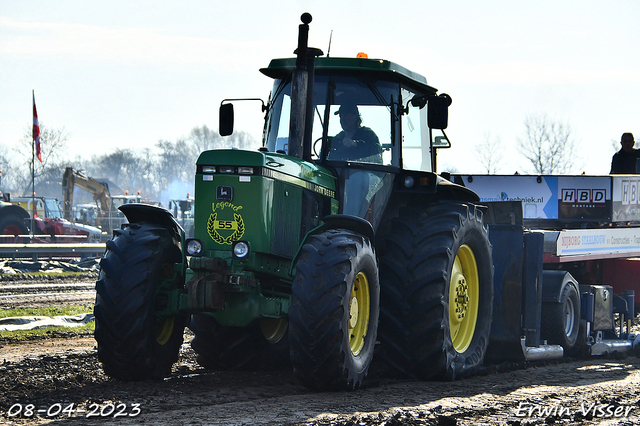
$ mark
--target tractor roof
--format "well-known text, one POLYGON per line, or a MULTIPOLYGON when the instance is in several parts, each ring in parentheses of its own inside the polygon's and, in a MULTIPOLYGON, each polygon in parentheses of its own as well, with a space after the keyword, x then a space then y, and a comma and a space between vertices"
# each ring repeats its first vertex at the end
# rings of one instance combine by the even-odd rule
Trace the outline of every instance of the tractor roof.
MULTIPOLYGON (((387 80, 396 81, 406 84, 422 92, 436 92, 436 89, 428 85, 425 77, 393 62, 387 60, 363 58, 355 58, 321 57, 315 59, 315 74, 339 74, 355 76, 368 75, 387 80)), ((295 68, 296 64, 296 58, 284 58, 282 59, 273 59, 267 68, 259 69, 262 73, 272 78, 280 78, 289 76, 295 68)))

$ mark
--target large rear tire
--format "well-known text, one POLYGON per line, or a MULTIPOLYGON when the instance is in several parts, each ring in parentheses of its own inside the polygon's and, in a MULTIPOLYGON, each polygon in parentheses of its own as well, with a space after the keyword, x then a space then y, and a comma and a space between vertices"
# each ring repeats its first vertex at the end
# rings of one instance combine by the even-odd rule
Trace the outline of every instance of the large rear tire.
POLYGON ((162 309, 162 299, 155 296, 159 286, 164 280, 174 281, 172 285, 181 286, 183 281, 175 275, 174 265, 182 260, 176 233, 160 226, 143 222, 124 225, 123 229, 114 231, 114 238, 107 242, 107 249, 100 263, 101 270, 96 285, 97 296, 94 309, 96 325, 95 336, 98 346, 98 358, 102 362, 105 373, 109 376, 124 381, 164 378, 170 375, 172 366, 178 357, 188 316, 184 314, 161 318, 155 314, 156 308, 162 309))
POLYGON ((403 208, 399 217, 393 220, 385 242, 385 255, 381 257, 380 275, 381 285, 381 312, 379 336, 384 358, 396 369, 405 375, 421 379, 453 379, 472 375, 482 365, 489 339, 493 301, 493 266, 487 228, 483 225, 482 214, 474 205, 443 203, 430 206, 424 211, 403 208))
POLYGON ((317 390, 329 390, 352 389, 359 387, 367 373, 372 359, 375 346, 379 313, 380 291, 375 253, 368 239, 351 231, 340 229, 332 229, 310 237, 307 244, 302 247, 293 284, 289 326, 290 350, 294 373, 304 386, 317 390))
MULTIPOLYGON (((8 214, 1 218, 0 219, 0 235, 11 235, 15 236, 22 235, 27 235, 29 232, 27 227, 23 219, 19 216, 15 214, 8 214)), ((12 241, 6 241, 6 240, 2 242, 14 242, 12 241)))

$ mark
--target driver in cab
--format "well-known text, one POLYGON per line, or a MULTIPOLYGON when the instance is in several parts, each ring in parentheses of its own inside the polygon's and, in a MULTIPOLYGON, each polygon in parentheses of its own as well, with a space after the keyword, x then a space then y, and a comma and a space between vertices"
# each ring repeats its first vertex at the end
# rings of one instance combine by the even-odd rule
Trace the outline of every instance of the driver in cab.
POLYGON ((329 156, 329 160, 350 160, 366 162, 378 164, 382 164, 382 148, 380 144, 379 139, 373 130, 368 127, 362 126, 362 120, 358 108, 355 104, 343 104, 335 114, 340 116, 340 120, 342 131, 332 138, 331 149, 329 156))

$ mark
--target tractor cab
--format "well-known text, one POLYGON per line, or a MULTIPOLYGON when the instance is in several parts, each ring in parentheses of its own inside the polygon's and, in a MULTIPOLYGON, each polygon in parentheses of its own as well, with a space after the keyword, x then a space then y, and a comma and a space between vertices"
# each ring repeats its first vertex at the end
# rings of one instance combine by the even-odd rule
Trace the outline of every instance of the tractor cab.
MULTIPOLYGON (((372 212, 382 212, 393 186, 395 177, 402 170, 435 172, 436 147, 448 147, 448 142, 442 129, 446 128, 446 112, 450 99, 447 95, 436 96, 436 89, 428 85, 425 78, 390 61, 364 58, 322 58, 315 59, 309 81, 306 118, 304 144, 310 146, 306 160, 332 168, 338 178, 337 187, 343 189, 338 195, 340 199, 340 213, 366 218, 375 225, 379 218, 371 217, 372 212)), ((260 72, 274 79, 272 94, 267 110, 264 145, 267 151, 285 154, 289 152, 289 143, 291 112, 292 73, 296 65, 295 58, 274 60, 260 72)))

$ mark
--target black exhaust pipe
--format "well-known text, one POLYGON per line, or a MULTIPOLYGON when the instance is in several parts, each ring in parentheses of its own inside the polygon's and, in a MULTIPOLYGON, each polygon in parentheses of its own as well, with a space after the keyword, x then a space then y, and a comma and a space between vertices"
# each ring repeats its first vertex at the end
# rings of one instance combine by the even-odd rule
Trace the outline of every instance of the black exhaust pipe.
POLYGON ((299 27, 298 46, 295 52, 297 54, 296 67, 292 73, 291 96, 291 107, 288 155, 303 159, 303 149, 308 102, 308 92, 309 74, 307 66, 308 36, 309 24, 312 20, 312 16, 308 13, 304 13, 301 17, 302 24, 299 27))

